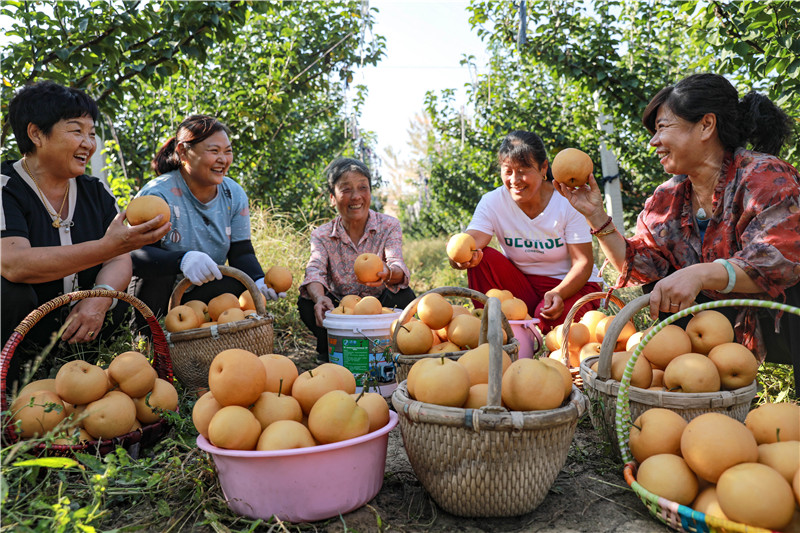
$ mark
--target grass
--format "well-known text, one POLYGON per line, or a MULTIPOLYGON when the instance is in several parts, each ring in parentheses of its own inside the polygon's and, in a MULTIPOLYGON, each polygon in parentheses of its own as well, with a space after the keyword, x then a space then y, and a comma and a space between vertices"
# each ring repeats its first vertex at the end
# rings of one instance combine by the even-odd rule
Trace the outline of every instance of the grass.
POLYGON ((310 231, 300 232, 293 226, 289 215, 277 213, 270 209, 252 209, 251 217, 252 242, 260 263, 266 272, 271 266, 278 265, 287 267, 293 274, 293 284, 287 293, 287 297, 268 303, 268 311, 275 317, 274 328, 276 340, 275 350, 279 353, 285 353, 311 341, 311 335, 300 320, 296 303, 299 296, 298 288, 304 277, 305 267, 310 254, 310 231))
MULTIPOLYGON (((213 462, 195 446, 196 431, 191 422, 192 395, 185 393, 178 384, 180 399, 179 413, 166 413, 173 427, 168 436, 135 460, 121 449, 102 457, 86 453, 53 461, 37 457, 31 448, 35 444, 54 440, 52 435, 3 447, 0 463, 0 510, 3 518, 0 532, 35 531, 59 532, 78 531, 308 531, 343 526, 339 517, 321 525, 295 525, 247 519, 231 512, 217 483, 213 462)), ((296 231, 288 216, 268 210, 254 209, 251 215, 254 247, 262 266, 283 265, 293 271, 294 283, 285 299, 267 304, 275 318, 276 352, 283 353, 312 345, 312 338, 299 319, 296 302, 309 252, 309 231, 296 231)), ((444 253, 446 239, 405 240, 404 257, 412 274, 411 287, 419 294, 434 287, 449 286, 466 286, 466 273, 450 268, 444 253)), ((764 365, 759 375, 759 401, 796 400, 791 369, 777 365, 764 365)), ((79 347, 78 355, 84 359, 109 361, 110 355, 131 349, 132 339, 123 332, 98 352, 89 352, 79 347)), ((620 290, 619 296, 627 302, 642 293, 638 288, 620 290)), ((54 365, 46 355, 42 373, 53 373, 54 365)), ((608 283, 617 276, 609 270, 603 274, 608 283)))

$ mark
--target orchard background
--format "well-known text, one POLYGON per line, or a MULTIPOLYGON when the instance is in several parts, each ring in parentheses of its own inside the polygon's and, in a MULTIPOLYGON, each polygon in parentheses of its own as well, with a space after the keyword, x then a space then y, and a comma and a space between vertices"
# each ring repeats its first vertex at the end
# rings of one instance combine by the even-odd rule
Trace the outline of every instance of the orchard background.
MULTIPOLYGON (((520 3, 472 0, 467 8, 472 26, 490 52, 489 65, 467 88, 471 118, 466 122, 451 90, 427 93, 425 111, 408 127, 410 156, 400 160, 394 152, 376 153, 376 135, 357 126, 368 87, 354 85, 354 73, 363 65, 378 64, 387 51, 385 39, 371 31, 376 9, 364 1, 291 2, 285 1, 186 2, 4 1, 0 13, 10 22, 3 27, 1 102, 3 159, 19 157, 7 119, 7 104, 16 88, 45 78, 82 89, 97 100, 102 113, 97 132, 105 142, 102 168, 122 207, 153 175, 148 162, 188 113, 212 113, 230 126, 236 154, 229 175, 240 182, 252 200, 253 241, 262 265, 284 264, 294 272, 295 287, 269 310, 275 315, 276 349, 305 364, 313 344, 296 311, 297 288, 308 256, 310 230, 331 218, 322 170, 337 155, 360 157, 374 172, 374 208, 390 210, 403 222, 405 255, 417 294, 437 286, 467 284, 464 274, 449 268, 444 251, 447 236, 464 228, 482 193, 500 184, 494 158, 499 141, 510 129, 536 130, 553 153, 564 147, 580 147, 597 160, 602 135, 597 125, 600 113, 610 120, 614 131, 602 139, 618 159, 626 226, 631 227, 646 197, 666 178, 647 144, 648 135, 639 118, 651 95, 694 71, 710 71, 726 75, 743 94, 750 88, 764 92, 800 124, 800 22, 798 2, 596 1, 590 3, 528 0, 525 39, 520 39, 520 3)), ((62 468, 33 460, 23 445, 2 449, 2 531, 241 531, 294 529, 289 524, 266 525, 230 514, 216 484, 211 462, 196 449, 190 416, 192 399, 184 395, 168 438, 135 462, 123 452, 102 458, 86 455, 62 468)), ((796 398, 790 371, 772 366, 759 376, 763 390, 758 400, 796 398)), ((407 522, 389 521, 376 512, 378 529, 417 531, 437 528, 409 508, 407 522)), ((89 360, 130 348, 131 338, 122 331, 116 343, 99 354, 81 353, 89 360)), ((345 519, 299 528, 303 530, 352 530, 345 519)), ((623 485, 619 467, 610 459, 592 467, 607 471, 623 485)), ((780 156, 796 166, 800 161, 796 143, 789 143, 780 156)), ((596 531, 599 523, 592 519, 583 531, 596 531)), ((502 531, 482 523, 475 531, 502 531)), ((594 177, 603 178, 597 164, 594 177)))

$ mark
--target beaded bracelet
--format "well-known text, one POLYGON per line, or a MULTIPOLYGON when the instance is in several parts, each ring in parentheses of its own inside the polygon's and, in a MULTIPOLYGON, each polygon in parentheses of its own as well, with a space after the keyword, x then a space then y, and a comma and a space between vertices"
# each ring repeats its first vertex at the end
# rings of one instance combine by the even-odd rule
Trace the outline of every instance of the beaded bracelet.
MULTIPOLYGON (((593 235, 597 235, 602 231, 610 224, 611 224, 613 219, 611 215, 609 215, 608 218, 604 224, 599 228, 595 230, 591 229, 590 230, 590 234, 593 235)), ((604 233, 601 235, 604 235, 612 232, 607 232, 609 233, 604 233)))
POLYGON ((617 231, 617 228, 613 225, 602 231, 597 232, 594 236, 599 238, 600 237, 606 236, 611 234, 617 231))

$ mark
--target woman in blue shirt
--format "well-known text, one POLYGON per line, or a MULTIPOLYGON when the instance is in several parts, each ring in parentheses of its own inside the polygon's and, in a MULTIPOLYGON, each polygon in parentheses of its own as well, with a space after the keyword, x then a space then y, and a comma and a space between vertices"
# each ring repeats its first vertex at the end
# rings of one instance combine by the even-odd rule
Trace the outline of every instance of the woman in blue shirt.
POLYGON ((241 186, 226 175, 233 160, 233 150, 226 126, 213 117, 205 115, 191 115, 178 126, 176 135, 165 143, 154 158, 152 166, 158 177, 146 184, 137 196, 156 195, 164 199, 170 207, 172 228, 161 241, 133 253, 133 278, 130 291, 145 303, 158 317, 166 314, 169 298, 179 276, 187 278, 194 284, 184 295, 184 300, 200 300, 206 302, 217 295, 228 292, 238 295, 246 289, 237 279, 221 276, 218 266, 226 263, 244 272, 253 279, 260 290, 269 299, 277 299, 278 295, 264 284, 264 272, 257 259, 251 241, 248 198, 241 186))

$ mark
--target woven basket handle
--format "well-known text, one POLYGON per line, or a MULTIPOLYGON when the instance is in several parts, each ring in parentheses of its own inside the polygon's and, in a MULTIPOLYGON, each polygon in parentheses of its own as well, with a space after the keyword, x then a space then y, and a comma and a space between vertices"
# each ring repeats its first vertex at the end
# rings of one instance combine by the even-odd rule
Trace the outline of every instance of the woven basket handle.
POLYGON ((632 320, 635 314, 649 305, 650 295, 645 294, 633 300, 623 307, 616 315, 605 334, 601 347, 597 375, 598 379, 605 381, 609 379, 611 374, 611 361, 618 337, 627 323, 632 320))
MULTIPOLYGON (((800 308, 765 300, 747 299, 733 299, 729 300, 718 300, 694 305, 673 314, 654 326, 642 339, 636 347, 625 368, 616 401, 616 408, 615 427, 623 461, 627 463, 633 460, 628 445, 628 433, 631 421, 629 402, 630 381, 635 363, 645 347, 655 335, 668 325, 687 316, 709 309, 715 309, 721 307, 756 307, 777 310, 794 314, 800 316, 800 308)), ((632 301, 629 305, 638 305, 637 311, 649 304, 649 293, 632 301)), ((609 329, 609 335, 614 325, 616 318, 609 329)), ((633 316, 635 311, 628 313, 629 318, 633 316)), ((619 334, 622 328, 618 328, 615 335, 619 334)), ((602 367, 602 352, 601 355, 601 363, 598 370, 602 367)), ((602 347, 605 347, 605 339, 602 347)))
POLYGON ((0 408, 5 412, 8 408, 8 402, 6 394, 6 379, 9 365, 17 347, 26 335, 44 316, 63 305, 89 298, 102 297, 113 298, 127 302, 145 318, 152 332, 154 353, 153 366, 161 378, 173 382, 172 367, 169 351, 164 333, 150 308, 136 297, 125 292, 102 289, 93 289, 68 293, 52 299, 29 313, 16 328, 4 346, 0 355, 0 375, 2 379, 3 386, 0 390, 0 408))
POLYGON ((562 328, 562 337, 561 341, 562 355, 562 361, 568 368, 572 368, 569 363, 568 336, 569 330, 577 313, 586 303, 600 299, 607 299, 606 307, 609 301, 613 302, 620 310, 624 308, 625 304, 619 297, 610 292, 593 292, 582 297, 575 302, 565 318, 562 328))
MULTIPOLYGON (((240 270, 226 265, 219 265, 218 267, 223 276, 231 277, 241 282, 251 294, 257 313, 261 316, 266 316, 266 308, 264 304, 263 297, 252 279, 247 274, 240 270)), ((181 304, 182 298, 186 290, 194 284, 187 278, 183 278, 174 289, 169 300, 168 309, 171 309, 181 304)))
MULTIPOLYGON (((468 288, 447 286, 432 289, 422 294, 409 303, 398 318, 397 325, 402 325, 408 322, 416 312, 419 301, 426 295, 430 293, 437 293, 443 296, 460 297, 468 298, 479 301, 486 306, 488 299, 485 294, 468 288)), ((501 312, 501 324, 509 339, 514 338, 514 334, 506 317, 501 312)), ((396 341, 399 327, 395 327, 391 340, 393 352, 398 352, 396 341)), ((486 331, 482 325, 479 341, 480 344, 487 342, 485 334, 486 331)))
POLYGON ((501 310, 501 301, 495 297, 490 297, 486 303, 481 325, 481 338, 487 337, 490 349, 489 364, 489 373, 487 399, 487 408, 501 408, 502 357, 503 349, 502 331, 500 325, 505 317, 501 310))

